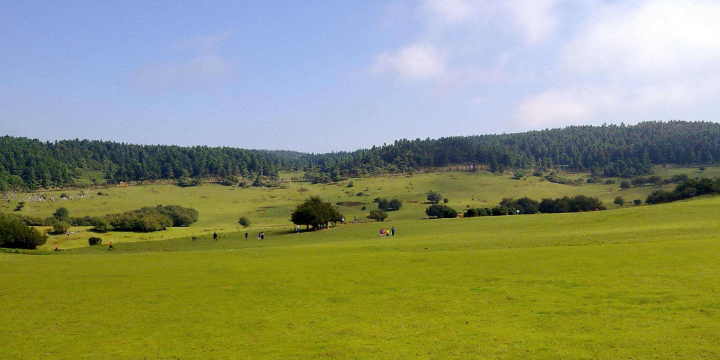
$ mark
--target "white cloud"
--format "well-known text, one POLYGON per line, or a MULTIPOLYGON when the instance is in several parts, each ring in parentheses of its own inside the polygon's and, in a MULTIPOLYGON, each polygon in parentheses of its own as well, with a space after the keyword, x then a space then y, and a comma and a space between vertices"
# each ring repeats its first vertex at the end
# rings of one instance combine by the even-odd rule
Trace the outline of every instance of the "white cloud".
POLYGON ((636 1, 630 7, 626 4, 614 4, 600 9, 598 16, 578 32, 563 48, 556 76, 567 82, 566 86, 542 91, 523 100, 517 110, 516 120, 537 125, 564 125, 572 123, 598 123, 625 117, 625 122, 645 119, 662 110, 683 112, 716 100, 720 93, 720 70, 716 67, 720 60, 720 14, 720 2, 701 0, 679 1, 669 0, 636 1))
POLYGON ((206 36, 197 36, 174 44, 173 48, 180 50, 190 49, 191 50, 197 50, 201 52, 211 52, 216 51, 235 33, 232 29, 206 36))
POLYGON ((141 84, 155 90, 164 90, 172 88, 200 85, 220 79, 226 76, 229 72, 230 67, 226 61, 214 55, 211 55, 194 58, 184 62, 172 63, 166 63, 161 65, 151 66, 140 70, 138 74, 138 79, 141 84))
POLYGON ((136 80, 141 86, 155 90, 164 90, 210 84, 218 81, 228 76, 231 71, 230 62, 219 55, 219 51, 223 44, 233 35, 235 31, 226 31, 206 36, 198 36, 173 44, 173 51, 186 50, 190 52, 190 56, 184 60, 176 61, 168 61, 163 63, 146 66, 138 70, 135 75, 136 80))
POLYGON ((556 7, 562 0, 516 0, 512 1, 502 0, 425 0, 422 7, 430 22, 437 26, 454 26, 463 25, 476 26, 499 17, 509 24, 527 44, 533 45, 549 39, 558 28, 559 20, 556 7))
POLYGON ((376 57, 373 68, 376 73, 391 73, 395 74, 404 80, 423 80, 438 79, 446 75, 446 67, 444 57, 441 52, 431 45, 421 44, 412 44, 401 49, 393 53, 383 53, 376 57))

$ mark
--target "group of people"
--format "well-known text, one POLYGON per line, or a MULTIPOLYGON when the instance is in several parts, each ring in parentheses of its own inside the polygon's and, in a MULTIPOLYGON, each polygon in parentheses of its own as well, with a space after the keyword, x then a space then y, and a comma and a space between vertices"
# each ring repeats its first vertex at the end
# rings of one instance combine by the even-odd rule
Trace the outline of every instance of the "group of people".
POLYGON ((381 238, 387 237, 394 236, 396 231, 395 227, 393 226, 390 230, 382 228, 381 227, 380 232, 381 238))

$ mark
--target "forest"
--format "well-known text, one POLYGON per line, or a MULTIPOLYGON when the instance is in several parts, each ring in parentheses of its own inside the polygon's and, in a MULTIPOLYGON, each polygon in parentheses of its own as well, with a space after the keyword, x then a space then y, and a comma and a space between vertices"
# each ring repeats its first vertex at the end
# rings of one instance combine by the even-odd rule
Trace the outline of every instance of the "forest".
POLYGON ((436 139, 397 140, 393 143, 352 152, 337 152, 321 154, 311 154, 288 151, 249 150, 225 147, 186 147, 159 145, 139 145, 93 140, 67 140, 51 142, 8 136, 0 137, 0 190, 51 188, 77 186, 77 179, 92 173, 109 184, 125 181, 168 180, 241 177, 256 179, 260 177, 276 178, 279 171, 305 171, 305 179, 317 184, 345 178, 385 173, 410 173, 451 166, 462 166, 469 170, 484 169, 495 172, 519 169, 560 169, 570 171, 590 171, 597 176, 628 178, 651 173, 651 166, 659 164, 693 165, 714 163, 720 159, 720 123, 671 121, 667 122, 645 122, 633 125, 572 126, 564 128, 508 134, 448 137, 436 139))

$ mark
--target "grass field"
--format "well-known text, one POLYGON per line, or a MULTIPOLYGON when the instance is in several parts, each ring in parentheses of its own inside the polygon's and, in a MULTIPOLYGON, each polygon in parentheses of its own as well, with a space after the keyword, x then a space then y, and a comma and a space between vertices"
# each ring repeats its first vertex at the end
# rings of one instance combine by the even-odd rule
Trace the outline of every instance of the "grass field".
MULTIPOLYGON (((318 195, 330 202, 358 203, 356 205, 339 207, 349 221, 356 217, 365 222, 369 211, 378 207, 372 200, 377 197, 398 198, 404 202, 402 210, 390 214, 390 221, 424 219, 426 193, 430 190, 438 191, 450 200, 449 204, 461 213, 468 207, 494 207, 505 197, 518 197, 528 196, 538 200, 547 197, 573 196, 579 194, 599 197, 610 208, 615 208, 613 201, 616 196, 622 196, 628 202, 637 199, 645 200, 648 194, 659 187, 645 186, 620 191, 618 178, 612 186, 600 183, 575 186, 555 184, 538 177, 529 176, 522 180, 510 180, 512 174, 494 174, 482 171, 476 173, 462 172, 449 172, 418 174, 411 176, 395 176, 352 179, 355 187, 347 188, 350 180, 328 185, 312 185, 304 182, 286 183, 279 189, 253 188, 232 188, 209 183, 198 187, 181 188, 171 185, 157 185, 117 187, 88 191, 91 197, 64 201, 26 202, 21 214, 44 217, 50 216, 60 205, 69 208, 72 217, 93 216, 126 211, 148 206, 176 204, 196 208, 200 213, 199 221, 188 228, 176 228, 154 233, 111 233, 100 235, 106 242, 110 237, 119 243, 177 238, 192 236, 207 236, 213 232, 230 233, 242 229, 236 220, 241 216, 247 216, 253 224, 249 230, 254 234, 260 231, 287 231, 293 228, 289 219, 295 205, 312 195, 318 195), (108 195, 97 195, 98 190, 108 195), (363 203, 368 209, 362 211, 363 203)), ((88 233, 86 228, 71 228, 70 231, 86 231, 72 235, 51 236, 43 249, 47 250, 56 245, 63 249, 87 246, 88 233)), ((720 167, 709 167, 703 171, 687 168, 667 168, 657 167, 654 172, 665 179, 682 172, 692 177, 707 177, 720 176, 720 167)), ((19 194, 14 201, 0 203, 0 211, 11 212, 18 202, 28 197, 28 194, 19 194)), ((42 193, 48 197, 62 194, 75 195, 79 192, 66 190, 42 193)), ((586 179, 590 174, 565 174, 560 176, 572 179, 586 179)), ((286 179, 302 176, 298 173, 282 175, 286 179)))
MULTIPOLYGON (((315 233, 287 234, 279 227, 269 231, 266 241, 248 240, 228 229, 217 243, 206 237, 192 243, 187 239, 120 243, 114 253, 104 247, 86 247, 44 256, 0 254, 0 330, 0 359, 194 359, 217 358, 366 359, 446 358, 517 359, 718 359, 720 350, 720 198, 707 198, 663 205, 635 207, 603 212, 432 220, 414 220, 410 211, 384 226, 396 226, 399 235, 389 239, 379 239, 377 223, 350 224, 315 233)), ((419 187, 418 178, 382 182, 384 189, 411 181, 419 187)), ((425 182, 434 186, 437 175, 426 175, 425 182)), ((447 189, 452 199, 463 191, 447 189)), ((344 188, 327 186, 341 195, 344 188)))

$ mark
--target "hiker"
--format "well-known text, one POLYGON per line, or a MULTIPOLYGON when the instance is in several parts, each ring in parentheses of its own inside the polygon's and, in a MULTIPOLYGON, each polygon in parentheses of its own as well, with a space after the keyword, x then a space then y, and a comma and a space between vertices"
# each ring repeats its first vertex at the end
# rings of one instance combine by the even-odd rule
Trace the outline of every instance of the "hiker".
POLYGON ((300 228, 299 225, 296 225, 295 229, 295 233, 299 233, 300 232, 300 228))
POLYGON ((249 234, 246 230, 245 235, 245 239, 247 242, 249 234))
POLYGON ((113 243, 114 239, 111 239, 109 243, 109 247, 108 250, 111 251, 109 250, 114 250, 113 243))
POLYGON ((56 244, 54 247, 54 251, 58 251, 58 248, 56 244))
POLYGON ((341 219, 341 224, 344 224, 345 223, 345 219, 343 216, 341 219))
POLYGON ((216 231, 215 233, 214 231, 213 236, 213 240, 216 241, 217 241, 218 236, 216 231))
POLYGON ((354 223, 357 223, 358 221, 357 217, 355 215, 354 219, 354 223))
POLYGON ((265 238, 264 232, 261 232, 261 240, 264 240, 265 238))
POLYGON ((385 230, 381 228, 380 230, 380 234, 381 238, 384 238, 385 232, 384 232, 385 230))
POLYGON ((258 235, 258 239, 259 241, 262 240, 262 232, 259 232, 258 235))
POLYGON ((395 232, 396 230, 394 226, 391 228, 391 235, 394 236, 395 234, 395 232))

